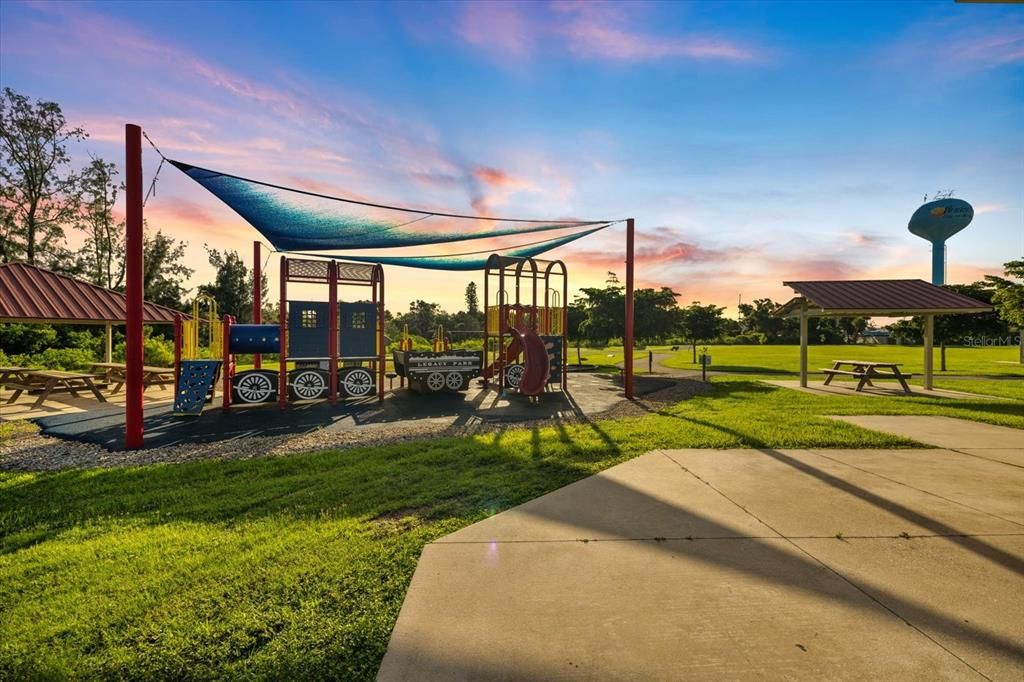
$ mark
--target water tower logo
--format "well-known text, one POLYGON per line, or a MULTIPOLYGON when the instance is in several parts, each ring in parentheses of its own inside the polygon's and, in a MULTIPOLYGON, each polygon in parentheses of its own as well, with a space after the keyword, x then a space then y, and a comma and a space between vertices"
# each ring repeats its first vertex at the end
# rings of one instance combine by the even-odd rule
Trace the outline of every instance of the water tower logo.
POLYGON ((974 217, 973 207, 966 201, 947 195, 924 204, 915 211, 908 224, 908 230, 913 234, 929 241, 932 245, 932 283, 938 285, 945 284, 945 241, 968 226, 974 217))

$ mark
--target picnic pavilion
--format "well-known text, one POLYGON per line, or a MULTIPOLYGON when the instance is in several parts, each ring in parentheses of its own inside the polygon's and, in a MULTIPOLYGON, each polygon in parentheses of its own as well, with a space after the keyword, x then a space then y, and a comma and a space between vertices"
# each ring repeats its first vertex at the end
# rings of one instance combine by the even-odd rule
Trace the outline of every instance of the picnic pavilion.
POLYGON ((924 320, 924 390, 933 390, 934 315, 983 313, 993 310, 990 305, 918 279, 899 280, 796 281, 783 283, 795 291, 797 296, 782 306, 775 314, 783 317, 798 318, 800 322, 800 386, 806 389, 808 373, 808 318, 815 317, 894 317, 922 316, 924 320))
MULTIPOLYGON (((11 323, 83 325, 103 325, 106 331, 104 361, 109 364, 112 359, 113 326, 126 324, 126 298, 124 294, 42 268, 22 263, 0 264, 0 324, 11 323)), ((191 317, 162 305, 143 302, 143 320, 145 324, 156 325, 174 324, 175 315, 181 315, 184 320, 191 317)))

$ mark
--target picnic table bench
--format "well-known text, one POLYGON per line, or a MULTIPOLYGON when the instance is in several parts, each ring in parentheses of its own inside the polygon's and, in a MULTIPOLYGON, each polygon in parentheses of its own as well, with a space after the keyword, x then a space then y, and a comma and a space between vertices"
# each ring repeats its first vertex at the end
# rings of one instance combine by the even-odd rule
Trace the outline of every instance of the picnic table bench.
POLYGON ((14 390, 7 403, 12 404, 25 391, 40 391, 39 396, 33 405, 34 409, 41 406, 52 393, 69 392, 75 397, 79 397, 79 390, 89 390, 99 402, 107 402, 94 383, 95 377, 91 374, 45 370, 22 370, 17 374, 15 379, 5 379, 2 385, 14 390))
MULTIPOLYGON (((91 364, 91 371, 103 375, 108 383, 116 384, 111 393, 117 393, 126 382, 126 376, 127 366, 122 363, 114 363, 99 362, 91 364)), ((174 368, 143 366, 142 381, 145 389, 155 384, 160 386, 161 390, 166 390, 166 386, 174 383, 174 368)))
POLYGON ((902 373, 900 369, 901 363, 849 360, 834 360, 833 368, 820 368, 826 376, 824 384, 828 386, 835 376, 850 376, 858 379, 857 392, 861 391, 866 386, 874 387, 872 379, 897 379, 905 393, 910 395, 911 391, 906 381, 914 375, 902 373), (851 369, 841 369, 848 365, 851 369))

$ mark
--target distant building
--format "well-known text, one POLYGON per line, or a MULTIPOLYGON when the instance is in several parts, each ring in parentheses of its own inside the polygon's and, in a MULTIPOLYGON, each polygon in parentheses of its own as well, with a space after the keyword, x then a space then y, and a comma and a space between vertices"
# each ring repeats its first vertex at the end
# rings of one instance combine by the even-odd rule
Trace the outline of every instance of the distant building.
POLYGON ((862 343, 868 345, 889 345, 893 342, 890 337, 890 333, 888 329, 867 329, 861 333, 862 343))

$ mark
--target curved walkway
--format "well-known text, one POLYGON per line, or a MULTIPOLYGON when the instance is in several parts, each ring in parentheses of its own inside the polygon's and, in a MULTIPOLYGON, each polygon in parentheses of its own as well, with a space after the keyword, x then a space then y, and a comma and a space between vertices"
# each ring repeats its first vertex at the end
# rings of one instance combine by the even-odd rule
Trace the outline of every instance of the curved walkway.
MULTIPOLYGON (((379 680, 647 679, 1017 680, 1024 671, 1024 468, 954 450, 657 450, 439 539, 424 549, 379 674, 379 680)), ((970 429, 984 426, 985 444, 1020 450, 1021 431, 964 422, 956 438, 971 439, 970 429)), ((925 440, 928 427, 916 428, 925 440)))

